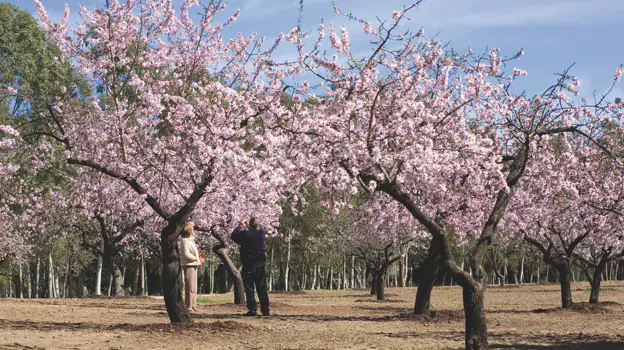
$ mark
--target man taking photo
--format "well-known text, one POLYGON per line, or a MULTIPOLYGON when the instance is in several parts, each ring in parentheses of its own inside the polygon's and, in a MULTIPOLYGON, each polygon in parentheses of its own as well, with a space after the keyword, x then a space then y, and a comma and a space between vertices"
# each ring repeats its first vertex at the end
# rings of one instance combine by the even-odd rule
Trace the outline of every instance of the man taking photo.
POLYGON ((242 274, 247 302, 248 311, 245 316, 257 316, 257 306, 255 298, 254 287, 257 291, 261 309, 262 316, 270 316, 269 307, 269 299, 266 286, 266 274, 265 267, 266 261, 265 244, 266 234, 263 230, 259 228, 258 220, 253 217, 248 222, 242 220, 232 234, 231 239, 240 246, 240 255, 243 265, 242 274))

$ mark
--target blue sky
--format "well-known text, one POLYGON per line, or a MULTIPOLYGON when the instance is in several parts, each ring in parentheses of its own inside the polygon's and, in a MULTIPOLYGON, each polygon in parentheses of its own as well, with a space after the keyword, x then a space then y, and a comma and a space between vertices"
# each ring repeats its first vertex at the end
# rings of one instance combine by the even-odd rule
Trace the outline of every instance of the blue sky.
MULTIPOLYGON (((454 49, 464 49, 469 45, 477 52, 498 46, 503 54, 512 55, 520 49, 524 49, 526 55, 512 65, 528 71, 529 75, 518 82, 518 86, 532 93, 539 93, 554 81, 553 73, 560 72, 571 64, 577 63, 571 72, 581 78, 581 94, 588 97, 595 89, 599 94, 611 85, 614 71, 624 59, 624 0, 425 0, 420 9, 410 13, 407 25, 416 30, 423 26, 428 37, 437 33, 440 40, 449 42, 454 49)), ((228 13, 241 8, 241 17, 228 31, 232 35, 240 31, 246 34, 254 32, 267 37, 269 43, 281 32, 287 33, 297 25, 299 0, 234 0, 230 2, 228 13)), ((353 45, 352 52, 364 51, 370 49, 360 25, 349 23, 347 19, 335 14, 330 0, 304 0, 304 29, 314 31, 321 17, 338 28, 346 23, 353 45)), ((398 0, 377 1, 373 0, 336 0, 337 5, 344 12, 350 12, 373 23, 376 17, 389 19, 393 10, 399 10, 409 2, 398 0)), ((67 0, 71 10, 70 24, 76 21, 80 2, 90 8, 104 5, 105 0, 67 0)), ((59 19, 62 15, 65 0, 41 0, 52 19, 59 19)), ((35 5, 29 0, 8 0, 13 4, 35 13, 35 5)), ((624 96, 624 85, 618 85, 613 96, 624 96)), ((292 53, 285 49, 276 53, 280 57, 289 57, 292 53)))

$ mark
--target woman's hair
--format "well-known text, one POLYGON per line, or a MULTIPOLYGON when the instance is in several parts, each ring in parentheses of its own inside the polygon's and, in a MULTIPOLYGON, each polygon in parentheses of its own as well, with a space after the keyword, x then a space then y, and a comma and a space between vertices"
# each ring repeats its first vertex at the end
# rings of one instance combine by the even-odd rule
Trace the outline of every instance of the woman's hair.
POLYGON ((190 222, 189 222, 185 224, 182 233, 182 237, 186 238, 191 236, 191 235, 193 232, 194 223, 190 222))

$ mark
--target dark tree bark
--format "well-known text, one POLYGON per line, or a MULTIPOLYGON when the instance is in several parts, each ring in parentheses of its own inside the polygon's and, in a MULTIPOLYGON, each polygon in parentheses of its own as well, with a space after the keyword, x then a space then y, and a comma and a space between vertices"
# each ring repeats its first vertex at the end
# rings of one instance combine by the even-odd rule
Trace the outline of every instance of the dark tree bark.
POLYGON ((560 232, 550 226, 548 229, 554 233, 559 237, 560 244, 558 245, 551 239, 549 235, 544 235, 549 242, 547 247, 537 240, 528 236, 524 236, 525 241, 531 244, 541 251, 544 262, 553 267, 559 274, 559 281, 561 288, 561 308, 570 308, 573 304, 571 293, 571 267, 574 251, 579 244, 589 235, 590 231, 588 231, 584 234, 575 238, 572 242, 568 243, 560 232))
POLYGON ((234 291, 234 304, 239 305, 246 304, 244 285, 241 273, 231 260, 228 253, 223 237, 213 228, 208 229, 202 228, 197 229, 201 231, 209 231, 210 233, 219 243, 212 248, 213 252, 218 256, 228 272, 232 276, 234 291))
POLYGON ((382 300, 386 300, 385 297, 385 278, 387 267, 382 267, 380 268, 375 270, 375 280, 376 284, 375 291, 376 299, 381 301, 382 300))
POLYGON ((589 303, 597 305, 599 297, 602 275, 606 267, 609 262, 621 258, 624 254, 624 250, 618 254, 613 254, 613 247, 608 248, 602 248, 600 253, 592 254, 593 262, 590 261, 579 255, 574 255, 577 259, 585 263, 585 266, 577 265, 582 268, 590 284, 591 288, 589 303), (593 275, 589 273, 589 268, 593 268, 593 275))
POLYGON ((105 241, 104 246, 104 252, 103 257, 109 273, 113 280, 113 295, 117 297, 124 296, 124 287, 123 289, 124 282, 122 273, 120 269, 115 262, 114 256, 113 249, 109 243, 105 241))
POLYGON ((233 280, 234 292, 234 304, 239 305, 245 304, 245 297, 244 286, 241 273, 236 267, 229 257, 226 247, 214 246, 213 251, 219 258, 224 265, 233 280))
POLYGON ((561 288, 561 294, 562 308, 571 308, 573 304, 571 292, 571 273, 569 264, 563 264, 557 266, 557 270, 559 274, 559 280, 561 288))
POLYGON ((414 309, 414 314, 430 316, 431 294, 438 276, 441 259, 440 253, 441 249, 441 243, 438 238, 434 238, 431 243, 427 257, 418 269, 418 285, 414 309))
POLYGON ((601 280, 602 269, 604 269, 604 265, 601 270, 598 268, 594 269, 593 279, 589 279, 589 280, 591 287, 591 291, 590 296, 589 303, 593 304, 597 304, 598 303, 600 290, 601 280))
POLYGON ((179 255, 177 241, 180 233, 186 220, 181 220, 177 222, 170 222, 161 232, 161 248, 163 268, 162 273, 162 281, 163 293, 166 309, 171 323, 175 324, 190 323, 191 319, 187 309, 182 300, 182 293, 180 281, 181 271, 179 260, 179 255))
POLYGON ((465 335, 466 349, 487 349, 488 345, 487 326, 484 308, 484 289, 480 284, 473 280, 467 280, 468 286, 463 288, 463 297, 465 317, 466 317, 465 323, 466 333, 465 335))

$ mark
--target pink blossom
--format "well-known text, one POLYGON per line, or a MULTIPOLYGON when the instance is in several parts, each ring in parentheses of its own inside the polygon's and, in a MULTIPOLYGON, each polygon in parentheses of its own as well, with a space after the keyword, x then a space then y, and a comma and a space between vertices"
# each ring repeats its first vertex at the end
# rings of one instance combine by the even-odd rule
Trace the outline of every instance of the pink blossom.
POLYGON ((393 11, 392 14, 392 16, 393 20, 397 21, 402 17, 404 16, 404 12, 397 11, 393 11))

